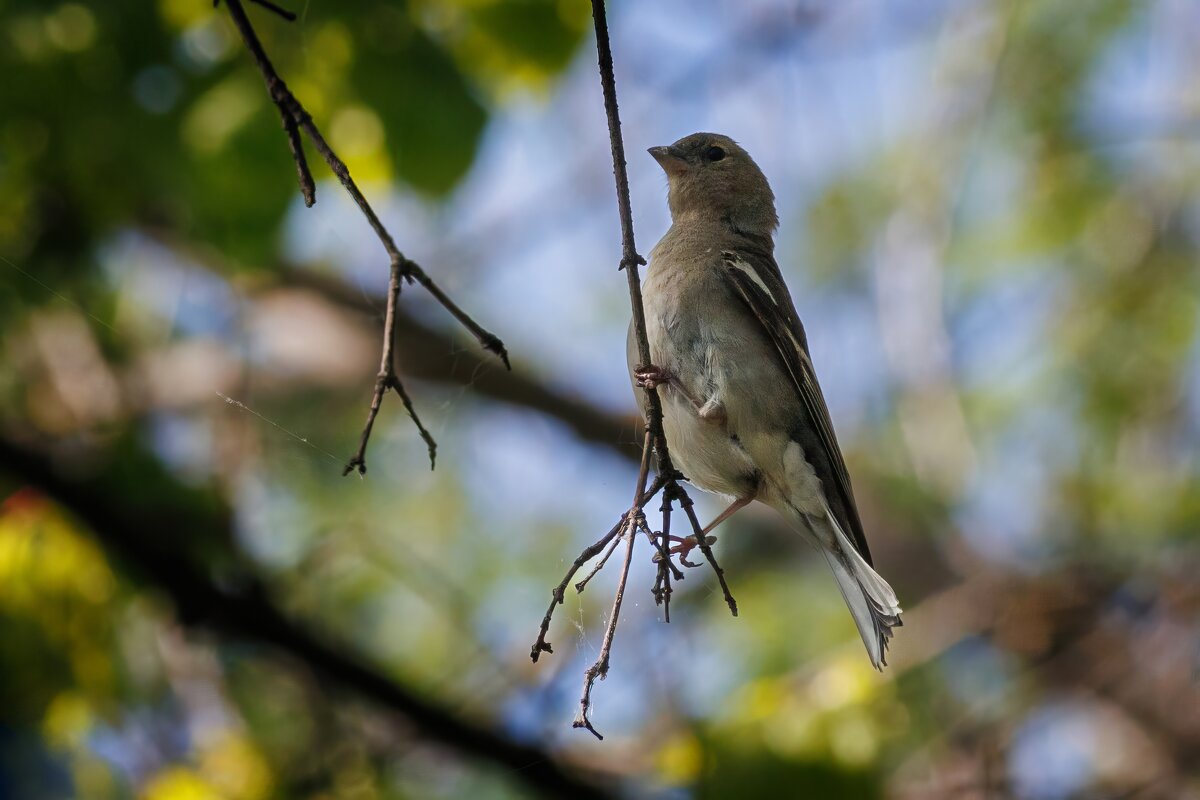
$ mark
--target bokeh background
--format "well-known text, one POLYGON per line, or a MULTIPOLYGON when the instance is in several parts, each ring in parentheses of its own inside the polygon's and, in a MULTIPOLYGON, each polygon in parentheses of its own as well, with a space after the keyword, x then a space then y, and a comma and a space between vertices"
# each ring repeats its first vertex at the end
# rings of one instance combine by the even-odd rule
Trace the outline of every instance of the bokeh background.
POLYGON ((518 798, 544 791, 528 773, 464 751, 296 655, 234 631, 181 574, 238 603, 270 603, 289 622, 449 714, 531 748, 619 797, 1200 798, 1200 469, 1200 341, 1198 329, 1200 7, 1192 0, 614 1, 609 11, 639 247, 644 254, 668 226, 664 177, 643 150, 701 129, 732 134, 759 160, 779 196, 778 258, 802 315, 878 563, 908 609, 885 673, 873 672, 825 566, 767 512, 745 511, 721 529, 717 546, 742 613, 731 619, 708 569, 691 571, 676 593, 669 626, 651 600, 650 548, 638 549, 608 678, 595 689, 593 718, 605 741, 571 729, 583 670, 596 655, 615 580, 614 565, 559 609, 549 636, 556 650, 534 666, 527 657, 553 584, 630 501, 638 440, 623 351, 628 305, 588 4, 582 0, 293 0, 296 23, 248 7, 274 63, 344 158, 402 247, 510 347, 511 376, 416 287, 402 295, 398 367, 440 446, 437 471, 395 397, 386 399, 363 479, 340 475, 355 446, 376 372, 387 259, 358 212, 316 157, 317 206, 304 209, 278 116, 224 9, 200 0, 0 1, 0 583, 0 797, 39 799, 518 798))

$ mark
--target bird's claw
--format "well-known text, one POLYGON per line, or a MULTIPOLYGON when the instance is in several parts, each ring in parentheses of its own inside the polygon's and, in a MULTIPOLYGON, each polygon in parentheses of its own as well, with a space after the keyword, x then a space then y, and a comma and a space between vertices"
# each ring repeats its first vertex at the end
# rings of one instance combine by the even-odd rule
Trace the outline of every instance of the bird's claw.
MULTIPOLYGON (((668 540, 679 542, 668 550, 669 555, 679 555, 679 563, 683 566, 692 568, 700 566, 700 564, 691 562, 687 559, 688 554, 700 544, 695 535, 680 538, 669 535, 668 540)), ((718 539, 713 536, 704 536, 705 545, 712 546, 718 539)), ((656 552, 651 560, 655 563, 662 562, 662 552, 656 552)))
POLYGON ((647 365, 634 370, 636 384, 639 388, 650 389, 654 389, 658 386, 671 382, 674 378, 673 374, 665 368, 655 365, 647 365))

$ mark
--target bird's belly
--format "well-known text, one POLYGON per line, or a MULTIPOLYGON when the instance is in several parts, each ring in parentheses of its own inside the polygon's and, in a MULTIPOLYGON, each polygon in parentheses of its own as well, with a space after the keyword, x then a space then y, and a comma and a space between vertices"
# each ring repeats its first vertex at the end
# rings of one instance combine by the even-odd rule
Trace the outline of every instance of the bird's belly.
POLYGON ((758 471, 749 456, 729 430, 725 423, 702 419, 689 401, 675 392, 668 392, 664 400, 664 431, 673 462, 693 484, 704 490, 732 497, 744 498, 755 494, 758 481, 758 471))

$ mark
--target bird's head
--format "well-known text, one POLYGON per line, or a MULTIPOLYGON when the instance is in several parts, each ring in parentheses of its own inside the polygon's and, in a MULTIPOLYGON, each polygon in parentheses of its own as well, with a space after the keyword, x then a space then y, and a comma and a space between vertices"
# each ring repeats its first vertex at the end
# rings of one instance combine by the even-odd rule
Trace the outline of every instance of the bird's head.
POLYGON ((711 133, 696 133, 680 139, 672 145, 653 147, 648 150, 667 174, 669 185, 668 202, 674 221, 689 219, 723 221, 739 231, 769 236, 778 225, 772 190, 759 167, 742 147, 727 136, 711 133))

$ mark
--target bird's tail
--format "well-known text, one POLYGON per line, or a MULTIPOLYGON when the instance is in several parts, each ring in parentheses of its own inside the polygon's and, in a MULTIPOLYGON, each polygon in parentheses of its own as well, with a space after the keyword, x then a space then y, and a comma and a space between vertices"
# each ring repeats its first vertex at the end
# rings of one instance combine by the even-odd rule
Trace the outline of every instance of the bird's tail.
POLYGON ((827 512, 828 521, 834 532, 833 546, 825 545, 821 548, 831 568, 844 599, 852 614, 873 665, 880 670, 886 665, 886 653, 889 641, 893 635, 892 629, 903 625, 901 618, 902 610, 892 588, 865 560, 854 547, 832 514, 827 512))

